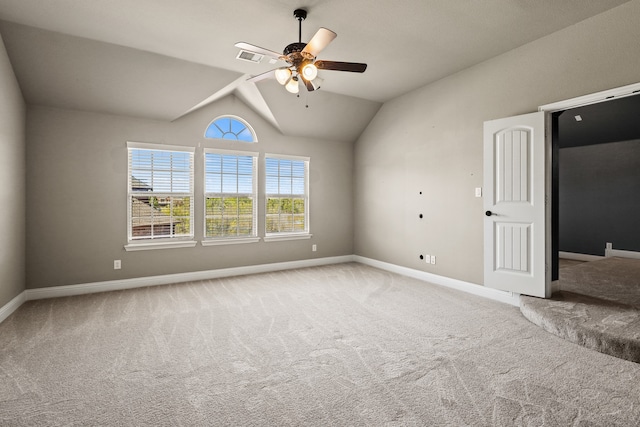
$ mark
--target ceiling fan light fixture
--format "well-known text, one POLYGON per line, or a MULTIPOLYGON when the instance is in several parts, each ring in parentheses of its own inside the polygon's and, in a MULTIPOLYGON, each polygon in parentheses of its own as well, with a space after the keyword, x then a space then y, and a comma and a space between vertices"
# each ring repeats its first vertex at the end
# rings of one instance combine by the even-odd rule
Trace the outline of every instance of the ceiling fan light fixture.
POLYGON ((285 86, 286 90, 291 93, 295 94, 299 93, 299 88, 298 81, 297 77, 292 77, 285 86))
POLYGON ((309 81, 313 81, 317 76, 318 74, 318 70, 316 66, 311 63, 307 63, 301 67, 301 73, 305 80, 309 81))
POLYGON ((287 45, 281 53, 244 42, 239 42, 234 45, 247 52, 257 55, 270 56, 270 64, 278 60, 286 62, 287 66, 277 68, 251 77, 246 80, 254 83, 266 78, 273 77, 291 93, 298 94, 300 89, 300 83, 306 88, 308 92, 312 92, 320 88, 323 80, 318 77, 318 69, 359 73, 363 73, 367 67, 367 63, 361 63, 321 60, 316 60, 318 54, 322 51, 336 38, 337 34, 329 29, 322 27, 312 36, 308 43, 302 42, 302 21, 306 19, 308 13, 303 9, 295 9, 294 16, 298 22, 298 41, 287 45))
POLYGON ((279 84, 284 85, 286 84, 291 80, 292 74, 291 70, 288 68, 279 68, 275 70, 275 77, 279 84))

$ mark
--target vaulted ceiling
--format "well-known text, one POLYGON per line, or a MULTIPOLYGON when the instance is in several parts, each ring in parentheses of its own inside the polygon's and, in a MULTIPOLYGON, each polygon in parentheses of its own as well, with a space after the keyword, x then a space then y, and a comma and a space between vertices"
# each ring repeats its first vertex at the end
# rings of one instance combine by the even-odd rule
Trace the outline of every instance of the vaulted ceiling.
POLYGON ((398 96, 622 4, 628 0, 448 0, 381 0, 374 2, 367 0, 244 0, 240 2, 204 0, 159 1, 155 0, 0 0, 0 31, 27 103, 173 121, 196 106, 233 94, 286 134, 354 141, 383 103, 398 96), (339 36, 319 55, 320 59, 369 63, 365 74, 320 70, 325 82, 320 90, 310 93, 301 90, 299 97, 288 93, 272 79, 249 84, 245 78, 278 67, 265 58, 259 64, 238 60, 236 42, 245 41, 277 52, 298 39, 298 23, 293 16, 293 10, 302 7, 308 11, 308 17, 302 24, 302 41, 308 41, 320 26, 334 30, 339 36))

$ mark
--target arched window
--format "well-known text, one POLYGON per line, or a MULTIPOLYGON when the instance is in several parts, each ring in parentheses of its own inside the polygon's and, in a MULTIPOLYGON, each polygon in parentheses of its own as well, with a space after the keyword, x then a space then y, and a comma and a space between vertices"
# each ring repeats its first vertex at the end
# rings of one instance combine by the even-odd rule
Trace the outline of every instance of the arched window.
POLYGON ((214 119, 208 126, 205 132, 205 138, 220 139, 234 140, 246 142, 257 142, 257 138, 253 129, 247 122, 240 118, 235 116, 225 115, 214 119))

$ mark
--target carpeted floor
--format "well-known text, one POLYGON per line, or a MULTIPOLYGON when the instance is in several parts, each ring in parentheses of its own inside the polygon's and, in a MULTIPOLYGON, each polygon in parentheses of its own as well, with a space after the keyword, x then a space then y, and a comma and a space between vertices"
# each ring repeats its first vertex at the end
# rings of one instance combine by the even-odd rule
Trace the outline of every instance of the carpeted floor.
POLYGON ((607 258, 600 260, 576 264, 560 269, 560 279, 551 299, 543 299, 525 296, 520 297, 521 311, 527 318, 547 331, 570 341, 600 352, 635 362, 640 363, 640 259, 607 258))
POLYGON ((158 287, 28 302, 0 325, 0 425, 19 426, 31 425, 312 426, 631 426, 640 424, 640 365, 583 348, 548 333, 524 318, 518 308, 354 263, 329 266, 158 287))

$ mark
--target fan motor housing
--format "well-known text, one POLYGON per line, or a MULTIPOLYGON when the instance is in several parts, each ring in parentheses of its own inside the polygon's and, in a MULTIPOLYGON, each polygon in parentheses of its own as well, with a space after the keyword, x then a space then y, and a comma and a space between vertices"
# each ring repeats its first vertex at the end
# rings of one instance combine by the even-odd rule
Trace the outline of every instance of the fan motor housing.
POLYGON ((290 44, 286 46, 283 52, 284 55, 287 56, 291 54, 291 53, 300 52, 306 47, 306 43, 300 42, 296 42, 290 44))
POLYGON ((307 43, 297 42, 290 44, 285 48, 283 52, 287 62, 297 68, 305 61, 313 61, 315 58, 310 54, 303 51, 307 43))

